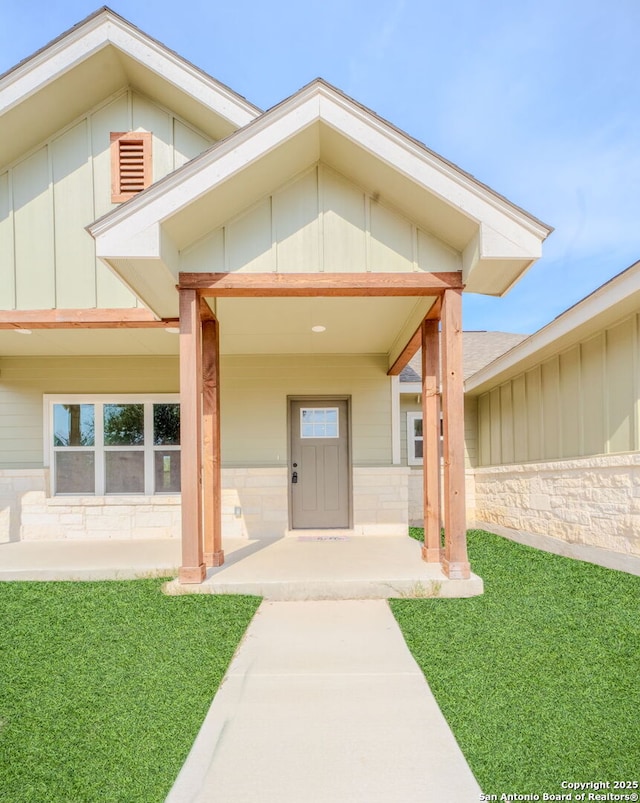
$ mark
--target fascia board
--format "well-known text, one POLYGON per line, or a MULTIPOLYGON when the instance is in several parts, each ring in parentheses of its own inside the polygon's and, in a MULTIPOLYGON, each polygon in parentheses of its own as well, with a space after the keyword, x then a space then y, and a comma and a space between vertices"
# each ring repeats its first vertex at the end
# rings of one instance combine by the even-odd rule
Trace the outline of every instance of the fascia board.
POLYGON ((200 71, 194 66, 126 22, 106 12, 90 19, 26 61, 0 79, 0 114, 5 113, 28 97, 41 89, 103 47, 112 45, 133 58, 238 127, 242 127, 260 114, 259 110, 226 87, 200 71))
POLYGON ((519 372, 520 368, 524 363, 528 364, 546 349, 553 346, 561 351, 569 337, 574 342, 580 330, 634 294, 640 294, 640 261, 582 300, 516 346, 467 379, 465 385, 465 392, 480 392, 496 382, 500 382, 519 372))
POLYGON ((145 35, 140 31, 125 25, 119 20, 111 19, 108 28, 109 42, 169 81, 201 104, 207 106, 237 127, 242 127, 261 114, 259 110, 226 87, 205 74, 179 56, 145 35))
POLYGON ((27 62, 8 73, 0 82, 0 114, 5 113, 36 92, 55 80, 59 75, 67 71, 107 44, 104 34, 105 21, 99 17, 87 22, 87 27, 72 32, 67 36, 30 58, 27 62))
POLYGON ((526 228, 537 240, 544 240, 551 230, 469 176, 394 127, 323 84, 320 89, 322 120, 391 165, 411 179, 420 183, 431 192, 462 211, 473 220, 489 222, 493 217, 489 213, 490 208, 500 215, 496 222, 502 221, 501 230, 505 225, 504 218, 511 220, 519 229, 526 228))
POLYGON ((142 228, 166 219, 272 149, 278 146, 315 121, 320 120, 372 153, 412 181, 416 182, 470 219, 488 226, 495 234, 491 240, 494 245, 503 237, 509 253, 499 253, 504 258, 509 258, 514 249, 522 248, 528 258, 540 256, 540 243, 550 230, 483 188, 394 129, 333 90, 319 80, 269 111, 189 163, 152 186, 119 210, 114 210, 87 228, 97 238, 126 218, 137 219, 133 227, 142 228))

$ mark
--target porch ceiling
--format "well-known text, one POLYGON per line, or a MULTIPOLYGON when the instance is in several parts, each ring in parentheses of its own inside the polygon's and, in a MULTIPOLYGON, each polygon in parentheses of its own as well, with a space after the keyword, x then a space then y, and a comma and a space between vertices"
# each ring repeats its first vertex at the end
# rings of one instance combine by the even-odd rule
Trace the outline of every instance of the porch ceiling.
MULTIPOLYGON (((216 300, 216 308, 221 334, 221 353, 229 354, 389 354, 407 322, 417 308, 424 310, 425 301, 411 298, 225 298, 216 300), (324 326, 326 331, 312 332, 312 326, 324 326)), ((433 299, 426 302, 429 306, 433 299)))
MULTIPOLYGON (((255 354, 392 354, 403 346, 434 301, 432 297, 370 298, 222 298, 209 300, 220 322, 222 355, 255 354), (325 326, 324 332, 312 332, 312 326, 325 326)), ((126 328, 118 329, 33 329, 29 335, 10 330, 0 330, 0 357, 5 356, 173 355, 179 352, 179 337, 163 329, 126 328)))
POLYGON ((0 330, 0 358, 5 357, 52 356, 59 357, 72 356, 177 355, 179 351, 179 337, 162 329, 34 329, 28 335, 9 330, 0 330))

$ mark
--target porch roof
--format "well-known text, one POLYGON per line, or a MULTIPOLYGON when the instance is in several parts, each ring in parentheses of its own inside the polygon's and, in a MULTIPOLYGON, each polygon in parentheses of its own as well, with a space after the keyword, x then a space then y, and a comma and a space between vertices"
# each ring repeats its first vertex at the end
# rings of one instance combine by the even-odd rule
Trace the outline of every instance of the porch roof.
POLYGON ((322 80, 318 79, 159 182, 88 227, 96 242, 98 256, 115 270, 155 313, 164 318, 177 314, 177 284, 182 251, 316 163, 323 163, 386 204, 461 255, 463 283, 469 291, 501 296, 541 254, 541 245, 551 229, 322 80))

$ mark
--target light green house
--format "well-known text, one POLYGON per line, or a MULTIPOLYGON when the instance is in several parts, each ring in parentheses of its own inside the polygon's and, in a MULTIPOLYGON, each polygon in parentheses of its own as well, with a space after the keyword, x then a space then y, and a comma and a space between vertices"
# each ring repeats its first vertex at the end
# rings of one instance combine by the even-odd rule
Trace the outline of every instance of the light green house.
MULTIPOLYGON (((357 534, 404 533, 409 522, 412 469, 402 452, 397 377, 422 343, 435 344, 442 320, 444 464, 441 514, 439 490, 420 504, 447 533, 446 550, 429 553, 452 576, 468 574, 464 536, 464 477, 460 291, 502 295, 535 262, 550 228, 319 79, 265 113, 108 10, 102 9, 0 78, 0 540, 182 537, 184 582, 201 580, 205 563, 222 562, 224 536, 277 537, 297 530, 329 529, 357 534)), ((438 489, 440 429, 436 364, 433 376, 424 377, 425 455, 438 468, 424 474, 438 489)))

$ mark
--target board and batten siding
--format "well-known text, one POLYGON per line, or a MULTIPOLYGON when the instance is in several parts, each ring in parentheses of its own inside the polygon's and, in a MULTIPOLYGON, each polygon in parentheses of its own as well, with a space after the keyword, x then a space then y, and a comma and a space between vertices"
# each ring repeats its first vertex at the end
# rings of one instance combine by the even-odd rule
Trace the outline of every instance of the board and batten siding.
POLYGON ((636 314, 558 354, 478 397, 479 465, 484 466, 509 464, 636 451, 640 449, 640 315, 636 314))
POLYGON ((329 272, 396 271, 458 271, 462 269, 461 255, 395 211, 324 164, 318 164, 180 253, 180 270, 187 272, 280 272, 287 273, 325 271, 329 272))
POLYGON ((0 169, 0 309, 107 308, 136 306, 136 298, 115 275, 95 258, 95 243, 84 227, 117 206, 111 202, 111 175, 110 132, 143 130, 152 132, 152 158, 153 180, 158 180, 208 148, 213 141, 171 113, 132 89, 120 93, 55 135, 13 164, 0 169))

